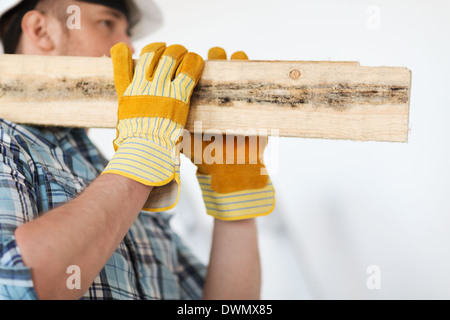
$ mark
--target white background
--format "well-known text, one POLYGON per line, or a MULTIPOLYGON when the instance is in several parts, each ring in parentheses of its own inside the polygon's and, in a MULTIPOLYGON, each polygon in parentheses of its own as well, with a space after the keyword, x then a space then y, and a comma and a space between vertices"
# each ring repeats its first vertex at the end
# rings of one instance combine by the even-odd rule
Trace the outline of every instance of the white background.
MULTIPOLYGON (((309 60, 358 61, 364 66, 402 66, 412 70, 413 80, 410 111, 410 135, 408 144, 282 138, 279 142, 279 170, 271 176, 277 192, 277 207, 271 215, 258 220, 263 273, 263 299, 450 299, 450 154, 449 150, 450 88, 450 2, 443 0, 372 0, 269 1, 265 0, 158 0, 164 19, 164 27, 135 45, 138 52, 146 43, 163 41, 169 44, 179 43, 205 57, 210 47, 221 46, 231 53, 238 50, 245 50, 252 60, 309 60), (367 268, 373 264, 381 269, 381 289, 371 291, 366 284, 368 277, 367 268)), ((206 215, 195 176, 195 167, 183 157, 182 168, 182 194, 173 222, 174 226, 203 261, 208 262, 212 218, 206 215)), ((107 156, 112 156, 111 143, 116 131, 95 129, 89 134, 107 156)))

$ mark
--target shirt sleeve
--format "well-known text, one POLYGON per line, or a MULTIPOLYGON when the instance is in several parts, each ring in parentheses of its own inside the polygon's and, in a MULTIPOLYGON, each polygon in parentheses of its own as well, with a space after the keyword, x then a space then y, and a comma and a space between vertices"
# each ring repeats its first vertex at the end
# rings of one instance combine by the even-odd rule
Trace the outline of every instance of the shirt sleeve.
POLYGON ((37 295, 34 288, 30 269, 24 265, 19 248, 16 242, 14 235, 15 230, 21 225, 37 217, 36 194, 32 186, 33 179, 30 167, 20 147, 2 132, 0 138, 0 300, 8 300, 37 299, 37 295))
POLYGON ((177 242, 178 268, 178 275, 180 280, 181 292, 181 300, 200 300, 203 296, 203 289, 206 272, 206 267, 191 251, 182 241, 180 237, 174 234, 176 244, 177 242))

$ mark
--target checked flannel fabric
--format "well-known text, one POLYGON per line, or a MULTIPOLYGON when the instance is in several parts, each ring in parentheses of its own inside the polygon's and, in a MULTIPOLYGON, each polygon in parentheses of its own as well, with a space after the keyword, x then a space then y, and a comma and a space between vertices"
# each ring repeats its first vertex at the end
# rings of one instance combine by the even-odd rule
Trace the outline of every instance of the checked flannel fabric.
MULTIPOLYGON (((88 138, 84 129, 42 128, 22 126, 0 119, 0 300, 37 299, 30 271, 23 263, 19 248, 15 242, 14 231, 21 225, 37 218, 53 208, 68 202, 84 190, 102 171, 107 164, 106 160, 88 138)), ((201 299, 206 267, 198 261, 170 227, 171 214, 166 212, 140 214, 119 246, 96 278, 82 299, 114 299, 129 300, 152 299, 201 299)))

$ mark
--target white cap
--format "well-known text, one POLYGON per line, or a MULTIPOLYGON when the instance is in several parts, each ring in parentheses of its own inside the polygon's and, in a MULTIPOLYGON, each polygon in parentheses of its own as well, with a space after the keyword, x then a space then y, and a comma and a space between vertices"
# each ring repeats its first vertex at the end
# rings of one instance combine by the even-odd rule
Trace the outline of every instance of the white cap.
POLYGON ((21 0, 2 0, 0 3, 0 17, 10 9, 12 8, 21 2, 21 0))
POLYGON ((161 12, 159 8, 153 1, 149 0, 126 0, 130 11, 130 17, 132 29, 131 30, 131 37, 133 41, 135 41, 147 36, 154 32, 162 26, 163 21, 161 12))
MULTIPOLYGON (((152 33, 161 27, 163 21, 161 12, 156 4, 151 0, 125 0, 130 11, 131 39, 134 41, 138 40, 152 33)), ((0 0, 0 17, 9 10, 17 5, 21 2, 27 0, 0 0)), ((3 50, 0 42, 0 52, 3 52, 3 50)))

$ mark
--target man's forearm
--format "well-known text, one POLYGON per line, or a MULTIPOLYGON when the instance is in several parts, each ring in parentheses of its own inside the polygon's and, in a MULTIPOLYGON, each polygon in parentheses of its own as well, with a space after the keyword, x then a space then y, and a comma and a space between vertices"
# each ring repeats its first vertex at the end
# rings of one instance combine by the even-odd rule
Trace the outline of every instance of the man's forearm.
POLYGON ((138 215, 149 195, 151 188, 127 178, 113 174, 107 174, 99 177, 79 196, 70 202, 49 212, 37 219, 18 228, 15 233, 16 240, 21 252, 25 266, 30 266, 35 289, 40 299, 78 299, 86 292, 99 272, 116 249, 138 215), (80 266, 81 278, 81 290, 68 290, 66 283, 68 277, 67 268, 72 265, 80 266))
POLYGON ((214 225, 213 239, 210 260, 204 290, 204 299, 236 299, 251 300, 260 298, 261 278, 261 273, 256 221, 255 219, 251 219, 235 221, 224 221, 216 219, 214 225))

